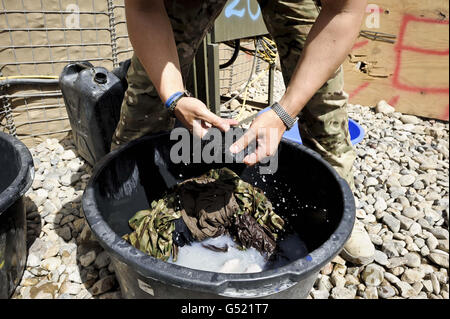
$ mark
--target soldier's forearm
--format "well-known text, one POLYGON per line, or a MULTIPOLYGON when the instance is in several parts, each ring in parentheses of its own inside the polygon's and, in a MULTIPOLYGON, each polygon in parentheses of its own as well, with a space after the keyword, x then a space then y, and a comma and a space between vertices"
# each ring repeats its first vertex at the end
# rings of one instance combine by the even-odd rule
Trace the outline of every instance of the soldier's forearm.
POLYGON ((174 93, 184 89, 177 50, 171 25, 165 9, 163 0, 125 0, 126 15, 129 37, 135 53, 141 62, 163 101, 165 101, 174 93))
POLYGON ((350 51, 358 35, 365 10, 366 4, 366 0, 322 0, 323 8, 317 20, 309 34, 301 57, 294 72, 285 94, 279 102, 291 116, 296 116, 303 108, 313 96, 336 71, 343 62, 350 51))

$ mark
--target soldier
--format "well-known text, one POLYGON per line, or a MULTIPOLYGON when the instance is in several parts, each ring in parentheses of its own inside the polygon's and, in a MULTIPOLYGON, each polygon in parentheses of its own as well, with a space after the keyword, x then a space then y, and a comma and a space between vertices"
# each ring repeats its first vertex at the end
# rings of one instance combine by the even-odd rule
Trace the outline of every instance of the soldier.
MULTIPOLYGON (((244 158, 245 164, 254 165, 265 157, 274 154, 285 131, 295 123, 295 118, 299 116, 299 127, 304 144, 321 154, 353 188, 354 184, 352 168, 356 155, 351 143, 348 128, 347 104, 348 96, 343 90, 343 79, 342 64, 357 38, 366 7, 367 0, 323 0, 319 2, 314 0, 259 0, 265 23, 278 48, 284 78, 287 88, 283 97, 267 112, 255 119, 247 133, 229 149, 234 153, 240 152, 252 141, 256 140, 258 146, 255 151, 244 158), (269 129, 276 129, 276 141, 269 139, 269 129)), ((202 40, 227 1, 222 0, 125 0, 127 23, 129 35, 134 51, 127 77, 129 85, 122 105, 120 121, 113 136, 112 149, 147 134, 170 129, 173 125, 175 116, 185 127, 202 137, 211 126, 226 131, 238 123, 234 120, 223 119, 210 112, 204 103, 185 94, 185 84, 192 61, 202 40)), ((373 261, 374 247, 362 224, 357 221, 352 234, 341 254, 345 259, 356 264, 366 264, 373 261)))

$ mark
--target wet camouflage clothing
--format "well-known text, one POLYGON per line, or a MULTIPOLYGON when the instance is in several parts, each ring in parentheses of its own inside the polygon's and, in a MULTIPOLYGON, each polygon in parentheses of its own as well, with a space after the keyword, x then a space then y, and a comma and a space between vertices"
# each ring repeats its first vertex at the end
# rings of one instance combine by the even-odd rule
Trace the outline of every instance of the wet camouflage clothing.
POLYGON ((277 239, 277 232, 283 229, 284 225, 284 221, 274 212, 271 202, 268 201, 262 190, 249 184, 241 179, 235 179, 236 186, 234 195, 240 208, 238 215, 242 215, 247 214, 253 216, 258 224, 265 228, 267 227, 268 231, 273 235, 274 239, 277 239))
MULTIPOLYGON (((348 127, 348 117, 346 108, 349 96, 343 91, 344 83, 342 67, 340 67, 307 104, 299 116, 299 126, 303 142, 323 156, 353 188, 354 184, 352 168, 356 155, 351 143, 348 127)), ((138 58, 134 54, 127 77, 130 86, 126 92, 122 108, 120 121, 113 138, 112 149, 120 145, 147 134, 172 129, 173 123, 138 58)), ((266 26, 278 47, 285 84, 289 82, 303 49, 309 32, 319 14, 319 8, 314 0, 259 0, 266 26)), ((226 0, 195 0, 191 1, 177 0, 167 1, 166 6, 173 28, 184 80, 186 80, 196 51, 204 36, 225 5, 226 0)))
POLYGON ((187 180, 179 184, 176 188, 181 200, 182 208, 182 218, 191 232, 195 240, 200 241, 213 237, 214 238, 223 235, 231 225, 232 216, 240 209, 233 194, 234 188, 234 183, 231 175, 220 174, 220 171, 211 171, 200 177, 187 180))
POLYGON ((138 212, 129 222, 130 227, 135 231, 122 237, 135 247, 148 254, 159 259, 166 261, 172 256, 175 262, 177 258, 178 248, 173 238, 177 220, 182 219, 189 230, 194 240, 202 241, 208 238, 221 236, 226 233, 236 237, 236 241, 243 249, 252 247, 269 257, 275 250, 276 246, 275 242, 279 232, 283 230, 284 220, 273 212, 271 204, 262 191, 243 181, 231 169, 223 168, 210 171, 200 177, 189 179, 175 186, 174 190, 158 201, 152 202, 150 209, 138 212))
POLYGON ((129 221, 129 225, 134 231, 130 234, 125 235, 122 237, 136 248, 156 258, 166 261, 172 256, 175 261, 177 257, 177 248, 173 241, 172 234, 175 229, 175 225, 173 222, 181 217, 180 211, 175 211, 176 198, 174 194, 170 194, 157 201, 153 201, 150 209, 137 212, 129 221))
POLYGON ((256 249, 264 254, 269 257, 275 252, 276 248, 276 243, 274 235, 266 225, 262 225, 258 224, 257 220, 247 213, 242 215, 238 215, 234 220, 234 224, 232 228, 232 231, 238 242, 244 247, 252 247, 256 249))
POLYGON ((200 177, 191 179, 177 185, 176 190, 180 195, 183 208, 182 216, 195 239, 201 241, 209 237, 216 237, 225 233, 222 228, 228 228, 231 224, 230 218, 242 215, 247 215, 252 216, 259 225, 266 228, 274 239, 278 238, 276 234, 284 228, 284 220, 275 213, 270 202, 264 194, 262 190, 240 179, 238 175, 228 168, 212 170, 200 177))

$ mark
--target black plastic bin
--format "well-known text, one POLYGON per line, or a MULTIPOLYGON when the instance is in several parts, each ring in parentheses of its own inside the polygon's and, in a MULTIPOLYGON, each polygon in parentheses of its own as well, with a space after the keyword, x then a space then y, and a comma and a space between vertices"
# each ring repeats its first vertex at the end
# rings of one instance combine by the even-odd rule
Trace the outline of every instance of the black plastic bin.
POLYGON ((354 224, 355 210, 353 195, 347 183, 316 153, 301 145, 283 139, 280 146, 278 171, 273 175, 260 175, 259 166, 249 167, 242 164, 174 164, 170 160, 170 148, 178 141, 171 141, 169 135, 165 133, 155 136, 142 138, 114 151, 101 160, 95 169, 83 197, 83 207, 87 222, 100 243, 109 253, 124 297, 129 298, 219 298, 227 297, 244 298, 306 298, 321 268, 334 258, 340 251, 350 235, 354 224), (275 207, 284 199, 283 204, 275 211, 289 220, 306 244, 309 252, 301 258, 279 268, 251 274, 226 274, 195 270, 164 262, 149 256, 133 247, 120 237, 130 231, 127 221, 139 210, 149 208, 149 202, 160 197, 170 186, 187 178, 198 176, 212 168, 227 166, 247 181, 263 189, 275 207))
POLYGON ((22 276, 26 263, 27 252, 26 245, 26 214, 23 196, 31 185, 34 177, 34 167, 32 157, 29 151, 25 145, 15 138, 0 131, 0 298, 3 299, 9 298, 17 286, 22 276))

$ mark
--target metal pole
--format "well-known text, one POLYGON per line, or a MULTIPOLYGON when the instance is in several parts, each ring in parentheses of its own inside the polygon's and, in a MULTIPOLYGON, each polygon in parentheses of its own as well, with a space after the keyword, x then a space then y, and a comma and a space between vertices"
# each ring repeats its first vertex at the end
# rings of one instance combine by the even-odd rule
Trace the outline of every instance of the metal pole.
POLYGON ((273 104, 274 102, 274 79, 276 64, 274 63, 273 62, 270 66, 269 71, 268 96, 268 102, 269 106, 273 104))
POLYGON ((212 112, 220 116, 220 79, 219 68, 220 64, 219 55, 219 44, 211 42, 211 35, 212 34, 208 33, 206 38, 207 52, 207 64, 208 88, 208 97, 209 107, 212 112))

